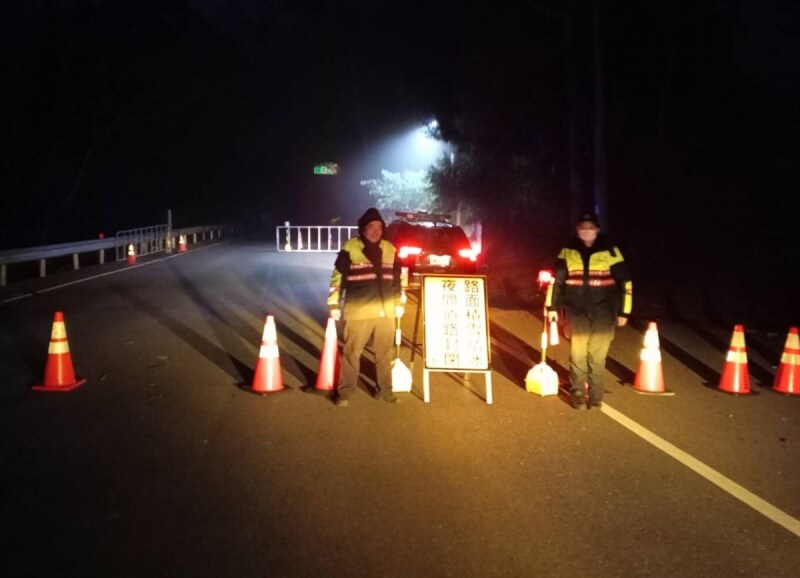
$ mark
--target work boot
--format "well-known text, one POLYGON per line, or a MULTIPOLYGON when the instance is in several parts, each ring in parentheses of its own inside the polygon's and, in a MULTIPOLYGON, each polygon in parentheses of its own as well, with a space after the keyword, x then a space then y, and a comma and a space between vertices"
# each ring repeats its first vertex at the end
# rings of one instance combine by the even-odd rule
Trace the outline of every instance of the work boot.
POLYGON ((572 392, 572 405, 574 409, 581 411, 587 409, 585 397, 584 393, 578 392, 572 392))
POLYGON ((379 398, 388 403, 397 404, 401 404, 402 402, 400 398, 396 396, 391 393, 387 394, 389 395, 383 395, 379 398))
POLYGON ((347 398, 341 397, 337 397, 334 403, 338 407, 347 407, 349 406, 349 402, 347 398))
POLYGON ((594 400, 590 400, 590 409, 602 409, 603 403, 602 401, 594 400))

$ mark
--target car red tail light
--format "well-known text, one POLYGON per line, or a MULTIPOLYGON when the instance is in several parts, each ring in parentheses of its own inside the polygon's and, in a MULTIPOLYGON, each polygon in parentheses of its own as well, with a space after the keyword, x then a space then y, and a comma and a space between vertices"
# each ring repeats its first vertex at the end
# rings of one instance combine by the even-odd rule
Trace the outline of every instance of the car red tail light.
POLYGON ((551 281, 553 277, 553 272, 547 269, 539 270, 538 277, 538 283, 542 286, 547 286, 551 281))
POLYGON ((399 258, 404 259, 410 256, 415 255, 419 255, 423 250, 419 247, 407 246, 403 246, 399 249, 398 254, 399 258))
POLYGON ((459 249, 458 254, 463 258, 469 259, 469 260, 474 262, 477 261, 478 252, 471 248, 467 249, 459 249))

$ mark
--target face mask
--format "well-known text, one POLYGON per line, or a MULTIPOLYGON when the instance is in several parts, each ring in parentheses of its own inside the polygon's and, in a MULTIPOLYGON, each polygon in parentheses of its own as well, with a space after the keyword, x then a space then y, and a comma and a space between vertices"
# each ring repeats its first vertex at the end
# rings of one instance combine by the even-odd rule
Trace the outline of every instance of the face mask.
POLYGON ((587 242, 594 242, 598 235, 598 229, 578 229, 578 236, 582 241, 587 242))

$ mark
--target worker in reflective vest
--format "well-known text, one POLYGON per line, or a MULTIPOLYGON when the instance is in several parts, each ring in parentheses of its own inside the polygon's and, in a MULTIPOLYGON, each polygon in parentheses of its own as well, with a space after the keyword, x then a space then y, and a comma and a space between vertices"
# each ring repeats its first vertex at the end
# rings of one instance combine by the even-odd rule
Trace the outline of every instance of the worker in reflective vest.
POLYGON ((580 216, 576 228, 576 234, 559 253, 555 266, 554 279, 549 288, 545 303, 549 321, 559 321, 559 309, 565 313, 571 330, 570 377, 573 408, 586 409, 585 391, 587 383, 589 387, 589 403, 591 407, 601 407, 604 393, 603 379, 607 354, 616 327, 626 324, 632 308, 632 282, 627 265, 619 249, 605 236, 600 234, 599 221, 594 213, 585 213, 580 216))
POLYGON ((336 320, 343 318, 345 322, 344 341, 340 379, 335 398, 337 406, 347 406, 349 398, 356 389, 360 371, 360 358, 367 343, 372 336, 376 362, 377 397, 391 403, 397 403, 400 399, 393 395, 391 381, 391 363, 393 352, 395 319, 403 314, 400 286, 400 265, 394 245, 384 238, 385 224, 379 212, 370 207, 358 221, 359 235, 346 241, 337 257, 331 279, 328 303, 330 314, 336 320))

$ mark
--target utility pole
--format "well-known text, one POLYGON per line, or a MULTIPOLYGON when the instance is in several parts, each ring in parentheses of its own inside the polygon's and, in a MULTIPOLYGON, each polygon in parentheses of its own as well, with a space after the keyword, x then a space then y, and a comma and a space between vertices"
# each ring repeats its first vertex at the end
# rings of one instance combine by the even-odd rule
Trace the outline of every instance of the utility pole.
POLYGON ((172 213, 171 209, 167 209, 167 234, 165 251, 168 254, 172 253, 172 213))
POLYGON ((568 94, 569 154, 569 197, 570 223, 574 222, 581 212, 591 207, 598 215, 603 227, 607 226, 606 157, 604 76, 602 41, 600 29, 601 0, 591 0, 592 13, 588 13, 589 2, 585 0, 569 0, 564 11, 555 10, 535 0, 528 0, 527 5, 537 12, 561 23, 565 55, 566 80, 568 94))
POLYGON ((594 208, 600 220, 601 227, 606 229, 608 224, 607 205, 607 163, 605 125, 604 68, 601 32, 601 9, 599 0, 593 0, 592 26, 593 42, 594 122, 593 140, 594 144, 593 166, 594 170, 594 208))
POLYGON ((569 12, 563 16, 563 25, 566 63, 569 137, 569 167, 570 183, 569 224, 574 223, 577 219, 583 203, 583 181, 581 167, 579 119, 580 115, 579 96, 581 92, 578 79, 579 63, 579 53, 575 36, 577 2, 573 0, 568 8, 569 12))
POLYGON ((568 129, 569 201, 569 222, 573 223, 578 217, 580 211, 584 210, 586 200, 585 183, 584 150, 581 127, 584 126, 585 108, 582 104, 582 53, 579 40, 581 27, 580 10, 583 0, 570 0, 564 10, 556 10, 535 0, 528 0, 527 5, 536 12, 560 24, 564 51, 564 61, 567 96, 568 129))

